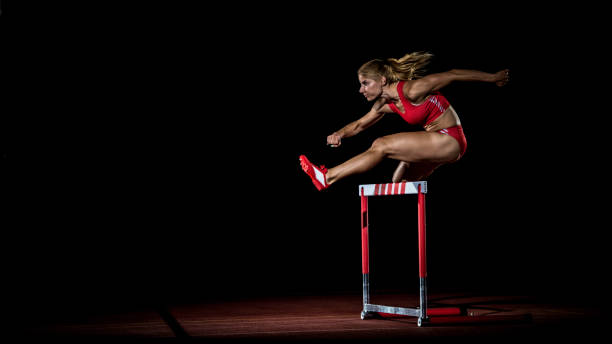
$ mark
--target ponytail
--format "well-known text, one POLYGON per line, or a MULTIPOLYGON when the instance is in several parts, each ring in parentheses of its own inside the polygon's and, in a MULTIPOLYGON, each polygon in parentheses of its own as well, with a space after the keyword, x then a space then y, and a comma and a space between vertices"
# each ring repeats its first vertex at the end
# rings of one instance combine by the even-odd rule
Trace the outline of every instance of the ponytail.
POLYGON ((425 68, 429 63, 434 54, 426 52, 414 52, 405 55, 399 59, 389 58, 384 60, 380 59, 371 60, 360 67, 357 73, 373 79, 379 79, 384 76, 388 83, 392 83, 403 80, 411 80, 423 77, 425 72, 425 68))

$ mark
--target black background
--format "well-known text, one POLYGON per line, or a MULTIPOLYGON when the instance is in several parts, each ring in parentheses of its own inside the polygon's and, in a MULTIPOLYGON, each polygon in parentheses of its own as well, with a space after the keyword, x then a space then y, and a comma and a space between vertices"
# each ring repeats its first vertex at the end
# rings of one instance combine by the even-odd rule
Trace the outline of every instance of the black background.
MULTIPOLYGON (((493 72, 509 67, 512 81, 502 89, 486 83, 455 83, 442 90, 460 116, 469 143, 466 155, 457 163, 441 167, 430 177, 427 198, 429 285, 431 290, 469 290, 538 295, 598 304, 605 287, 607 270, 608 146, 608 99, 603 32, 596 10, 503 8, 438 8, 332 7, 310 5, 209 7, 165 3, 133 5, 46 5, 26 10, 19 21, 4 7, 2 21, 7 51, 2 63, 7 71, 3 133, 5 215, 3 223, 5 262, 10 290, 4 296, 30 315, 77 315, 107 309, 247 297, 362 291, 358 184, 388 182, 396 164, 388 160, 364 175, 351 177, 319 193, 299 167, 298 156, 305 153, 314 163, 334 166, 367 149, 375 138, 400 131, 418 130, 392 114, 335 150, 325 145, 327 135, 365 114, 370 106, 358 92, 357 68, 369 59, 395 57, 420 49, 435 54, 430 73, 462 68, 493 72)), ((417 290, 416 196, 370 200, 372 283, 379 290, 417 290)))

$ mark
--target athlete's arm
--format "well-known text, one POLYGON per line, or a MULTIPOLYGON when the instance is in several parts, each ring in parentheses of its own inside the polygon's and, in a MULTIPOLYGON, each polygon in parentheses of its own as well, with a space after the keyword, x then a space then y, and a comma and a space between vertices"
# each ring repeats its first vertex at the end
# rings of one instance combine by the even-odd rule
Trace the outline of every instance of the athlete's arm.
POLYGON ((406 96, 413 101, 417 101, 428 95, 431 92, 439 90, 454 81, 470 81, 493 82, 498 86, 504 86, 508 81, 509 69, 502 70, 496 73, 488 73, 476 70, 454 69, 446 72, 430 74, 420 79, 413 81, 406 92, 406 96))
POLYGON ((328 136, 327 143, 334 146, 340 145, 341 139, 354 136, 376 123, 384 116, 385 112, 383 108, 386 102, 385 98, 379 98, 368 113, 356 121, 350 123, 341 129, 328 136))

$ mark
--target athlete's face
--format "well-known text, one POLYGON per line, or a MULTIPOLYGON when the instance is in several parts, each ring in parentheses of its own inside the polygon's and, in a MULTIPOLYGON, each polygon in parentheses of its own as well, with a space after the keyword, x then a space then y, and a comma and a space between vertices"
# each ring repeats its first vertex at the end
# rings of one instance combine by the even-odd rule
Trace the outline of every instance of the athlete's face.
POLYGON ((382 79, 377 80, 368 78, 360 74, 358 76, 360 84, 360 88, 359 92, 365 96, 368 101, 376 100, 382 93, 382 79))

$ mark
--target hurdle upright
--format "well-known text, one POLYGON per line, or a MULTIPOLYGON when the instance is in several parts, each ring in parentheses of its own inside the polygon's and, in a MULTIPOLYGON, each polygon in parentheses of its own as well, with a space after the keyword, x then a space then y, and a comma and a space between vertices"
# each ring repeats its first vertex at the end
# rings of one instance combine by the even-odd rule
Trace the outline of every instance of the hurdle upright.
POLYGON ((363 276, 363 309, 361 313, 361 319, 369 319, 376 315, 393 314, 418 317, 417 324, 422 326, 429 322, 429 315, 458 315, 462 311, 456 307, 428 309, 427 302, 427 278, 426 255, 426 226, 425 195, 427 191, 427 181, 418 182, 408 182, 359 185, 359 192, 361 199, 362 270, 363 276), (404 195, 407 194, 418 194, 418 245, 419 267, 419 308, 408 308, 378 305, 370 303, 369 276, 369 254, 368 229, 369 225, 368 198, 372 196, 404 195))

